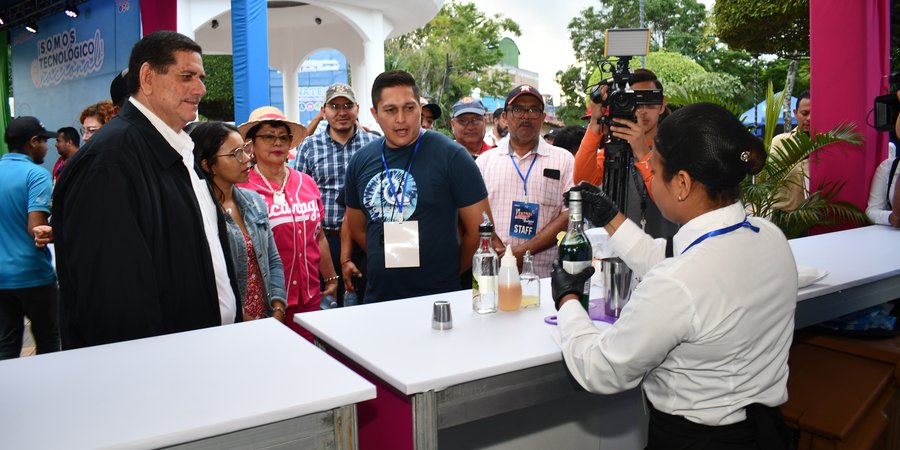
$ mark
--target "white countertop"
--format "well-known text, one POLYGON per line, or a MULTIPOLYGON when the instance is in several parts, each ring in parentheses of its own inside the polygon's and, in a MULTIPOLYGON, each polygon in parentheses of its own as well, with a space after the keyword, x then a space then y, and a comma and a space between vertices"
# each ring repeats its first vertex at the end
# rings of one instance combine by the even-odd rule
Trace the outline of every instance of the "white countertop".
MULTIPOLYGON (((408 395, 433 390, 439 391, 449 386, 561 360, 561 351, 550 335, 550 326, 543 322, 544 317, 556 313, 549 293, 549 279, 543 279, 541 308, 481 316, 472 312, 470 290, 367 305, 298 314, 294 319, 325 342, 401 392, 408 395), (454 329, 442 332, 431 329, 432 303, 437 300, 451 301, 454 329)), ((827 277, 799 291, 798 301, 812 298, 892 276, 900 275, 900 230, 882 226, 872 226, 790 241, 798 264, 821 268, 830 272, 827 277)), ((591 298, 600 297, 595 286, 591 298)), ((599 328, 608 325, 595 321, 599 328)))
POLYGON ((12 449, 156 448, 204 438, 323 411, 375 398, 375 387, 272 318, 262 320, 0 362, 0 447, 12 449))
POLYGON ((825 269, 828 273, 826 277, 811 285, 799 290, 798 302, 894 276, 900 275, 900 230, 882 225, 864 227, 796 239, 789 241, 797 264, 825 269))
POLYGON ((541 280, 542 303, 540 308, 523 309, 513 312, 499 312, 482 316, 472 311, 470 290, 336 309, 297 314, 295 320, 325 342, 401 392, 408 395, 433 390, 439 391, 447 387, 474 380, 562 360, 562 353, 550 334, 551 325, 544 323, 545 316, 557 314, 550 296, 549 279, 541 280), (437 299, 450 301, 454 328, 445 332, 431 329, 433 304, 437 299))

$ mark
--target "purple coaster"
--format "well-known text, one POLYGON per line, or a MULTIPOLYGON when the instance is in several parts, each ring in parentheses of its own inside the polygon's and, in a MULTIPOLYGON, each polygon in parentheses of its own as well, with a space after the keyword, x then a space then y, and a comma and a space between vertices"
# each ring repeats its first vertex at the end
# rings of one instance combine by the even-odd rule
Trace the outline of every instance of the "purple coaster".
MULTIPOLYGON (((599 298, 589 300, 589 317, 594 321, 600 321, 612 324, 616 322, 617 318, 606 314, 604 310, 604 299, 599 298)), ((557 315, 551 315, 544 318, 545 323, 552 325, 558 325, 557 315)))

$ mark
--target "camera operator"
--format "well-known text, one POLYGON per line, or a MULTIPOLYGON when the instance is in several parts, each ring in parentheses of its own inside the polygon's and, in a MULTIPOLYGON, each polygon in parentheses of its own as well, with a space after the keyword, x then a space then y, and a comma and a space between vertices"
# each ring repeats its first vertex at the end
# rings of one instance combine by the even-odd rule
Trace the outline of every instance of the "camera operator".
MULTIPOLYGON (((877 167, 872 180, 866 213, 872 222, 882 225, 889 225, 896 228, 900 228, 900 163, 900 158, 896 155, 890 155, 877 167)), ((900 137, 900 115, 895 124, 895 133, 900 137)), ((897 94, 900 100, 900 90, 897 94)))
MULTIPOLYGON (((660 104, 638 104, 636 110, 637 122, 619 118, 615 121, 622 126, 611 126, 613 136, 626 140, 631 147, 634 157, 634 166, 629 176, 627 201, 624 210, 625 216, 638 224, 642 224, 645 232, 655 238, 670 238, 678 230, 678 226, 664 218, 655 204, 649 187, 652 176, 649 161, 660 118, 665 110, 665 96, 660 104)), ((606 108, 590 99, 590 123, 576 155, 574 174, 574 182, 587 181, 595 185, 601 185, 603 181, 605 158, 605 151, 601 145, 606 130, 599 120, 604 115, 606 108)), ((662 84, 653 72, 647 69, 636 69, 631 76, 630 87, 634 90, 663 89, 662 84)), ((608 87, 600 86, 601 97, 606 100, 608 87)))

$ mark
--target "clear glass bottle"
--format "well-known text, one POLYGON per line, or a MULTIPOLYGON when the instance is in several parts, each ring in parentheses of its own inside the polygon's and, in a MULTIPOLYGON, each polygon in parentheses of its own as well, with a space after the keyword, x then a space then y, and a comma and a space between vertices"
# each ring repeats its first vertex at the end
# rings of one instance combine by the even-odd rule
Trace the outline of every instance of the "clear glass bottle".
POLYGON ((538 307, 540 304, 540 278, 534 273, 533 264, 534 256, 527 250, 523 258, 523 270, 520 276, 520 281, 522 293, 522 308, 527 308, 538 307))
MULTIPOLYGON (((569 222, 567 231, 559 246, 559 256, 562 267, 570 274, 578 274, 592 265, 592 248, 583 231, 582 200, 580 188, 573 188, 569 193, 569 222)), ((589 311, 590 280, 586 280, 580 300, 585 311, 589 311)))
POLYGON ((493 231, 493 226, 485 214, 484 221, 479 227, 480 239, 479 247, 473 256, 472 273, 472 301, 473 311, 479 314, 495 313, 498 309, 498 289, 499 259, 497 254, 491 246, 491 238, 493 231))

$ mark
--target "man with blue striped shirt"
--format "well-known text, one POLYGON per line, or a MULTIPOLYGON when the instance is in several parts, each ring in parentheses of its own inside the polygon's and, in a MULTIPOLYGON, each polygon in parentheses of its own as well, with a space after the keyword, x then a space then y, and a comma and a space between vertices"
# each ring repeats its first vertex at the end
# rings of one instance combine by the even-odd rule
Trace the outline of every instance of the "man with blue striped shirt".
MULTIPOLYGON (((312 135, 303 141, 297 153, 295 164, 296 169, 309 175, 314 179, 320 190, 325 210, 325 216, 322 223, 335 267, 336 273, 341 273, 341 266, 349 261, 342 261, 340 257, 341 242, 340 232, 344 214, 344 205, 338 202, 338 195, 343 192, 346 168, 351 157, 363 146, 374 140, 376 136, 358 127, 357 122, 359 106, 355 99, 355 93, 351 87, 342 83, 335 83, 327 88, 322 109, 328 124, 325 132, 312 135)), ((352 261, 362 271, 365 267, 365 253, 354 245, 352 261)), ((364 279, 354 280, 360 298, 364 298, 365 283, 364 279)), ((344 283, 339 283, 338 300, 342 305, 343 299, 344 283)))

